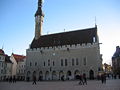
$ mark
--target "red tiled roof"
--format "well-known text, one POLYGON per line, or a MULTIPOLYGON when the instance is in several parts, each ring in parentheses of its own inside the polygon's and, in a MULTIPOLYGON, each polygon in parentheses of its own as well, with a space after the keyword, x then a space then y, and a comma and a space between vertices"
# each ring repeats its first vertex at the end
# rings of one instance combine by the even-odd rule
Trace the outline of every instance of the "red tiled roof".
POLYGON ((22 61, 23 61, 24 58, 26 58, 26 56, 16 54, 12 54, 15 59, 17 62, 22 61))

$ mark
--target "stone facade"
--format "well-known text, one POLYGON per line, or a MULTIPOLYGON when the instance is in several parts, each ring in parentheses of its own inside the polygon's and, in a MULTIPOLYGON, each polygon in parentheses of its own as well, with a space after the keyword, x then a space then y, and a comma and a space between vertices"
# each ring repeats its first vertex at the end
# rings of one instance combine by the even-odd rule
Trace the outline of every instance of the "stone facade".
POLYGON ((85 73, 87 76, 87 78, 92 78, 96 77, 99 73, 99 68, 101 68, 102 64, 102 62, 100 58, 100 51, 98 45, 100 43, 92 43, 94 44, 87 43, 89 44, 85 44, 79 45, 81 44, 74 45, 60 46, 52 48, 53 47, 45 48, 31 49, 27 49, 27 53, 26 70, 26 77, 30 77, 31 81, 33 75, 36 74, 38 80, 40 77, 44 80, 60 80, 62 75, 64 75, 64 78, 67 79, 75 79, 75 76, 81 74, 85 73))

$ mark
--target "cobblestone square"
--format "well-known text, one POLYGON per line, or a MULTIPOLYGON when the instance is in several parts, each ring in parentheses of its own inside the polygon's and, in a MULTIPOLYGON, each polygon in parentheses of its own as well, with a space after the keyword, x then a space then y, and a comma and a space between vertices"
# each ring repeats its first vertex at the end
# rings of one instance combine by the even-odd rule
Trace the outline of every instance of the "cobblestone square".
POLYGON ((32 82, 18 82, 14 83, 4 82, 0 82, 0 90, 120 90, 120 79, 115 79, 117 80, 112 79, 111 80, 107 80, 106 84, 102 84, 101 81, 93 80, 95 81, 88 81, 88 84, 86 85, 81 85, 77 84, 80 82, 78 81, 63 81, 65 82, 59 81, 47 81, 37 82, 37 84, 36 85, 32 85, 32 82))

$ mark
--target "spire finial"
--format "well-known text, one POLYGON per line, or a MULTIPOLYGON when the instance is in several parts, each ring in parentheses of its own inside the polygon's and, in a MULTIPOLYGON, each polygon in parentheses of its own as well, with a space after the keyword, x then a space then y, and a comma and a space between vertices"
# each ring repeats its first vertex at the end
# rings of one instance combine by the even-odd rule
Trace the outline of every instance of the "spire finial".
POLYGON ((43 1, 42 0, 38 0, 38 8, 35 14, 35 16, 39 15, 44 16, 43 12, 42 11, 42 3, 43 1))
POLYGON ((38 8, 41 7, 42 7, 42 0, 38 0, 38 8))
POLYGON ((96 15, 95 18, 95 27, 97 27, 96 20, 96 15))
POLYGON ((4 48, 4 43, 2 46, 2 51, 4 48))

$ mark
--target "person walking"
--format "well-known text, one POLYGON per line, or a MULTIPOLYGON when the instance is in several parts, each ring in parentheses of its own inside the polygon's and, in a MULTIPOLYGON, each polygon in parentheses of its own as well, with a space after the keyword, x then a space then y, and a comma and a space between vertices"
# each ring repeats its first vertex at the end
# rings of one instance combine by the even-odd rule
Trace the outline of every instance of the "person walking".
POLYGON ((102 85, 104 82, 104 75, 102 73, 101 78, 102 85))
POLYGON ((83 75, 83 85, 86 84, 87 86, 87 80, 85 72, 83 75))
POLYGON ((13 83, 16 83, 16 78, 14 74, 13 79, 13 83))
POLYGON ((101 79, 102 85, 103 83, 106 84, 106 74, 105 73, 101 75, 101 79))
POLYGON ((106 85, 106 74, 104 73, 103 78, 104 78, 104 82, 106 85))
POLYGON ((10 76, 9 81, 9 83, 12 83, 12 76, 10 76))
POLYGON ((83 84, 83 79, 82 75, 79 75, 79 81, 80 79, 79 84, 79 85, 83 85, 84 83, 83 84))
POLYGON ((64 75, 62 75, 61 80, 64 81, 64 75))
POLYGON ((36 76, 33 76, 33 84, 36 84, 36 76))

